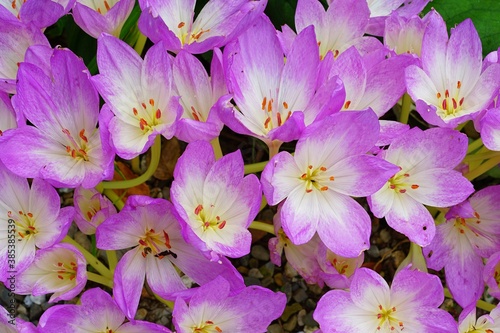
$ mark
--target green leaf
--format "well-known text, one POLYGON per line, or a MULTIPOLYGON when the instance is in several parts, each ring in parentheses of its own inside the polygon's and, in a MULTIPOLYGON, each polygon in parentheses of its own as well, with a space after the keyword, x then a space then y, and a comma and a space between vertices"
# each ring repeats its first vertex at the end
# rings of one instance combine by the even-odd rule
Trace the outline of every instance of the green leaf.
POLYGON ((269 17, 276 28, 281 30, 281 26, 287 25, 293 29, 295 29, 294 19, 295 11, 297 4, 297 0, 269 0, 267 6, 265 10, 265 14, 269 17))
POLYGON ((481 39, 483 48, 483 55, 486 55, 492 51, 497 50, 500 45, 500 0, 435 0, 430 2, 424 11, 426 14, 432 7, 441 15, 447 24, 448 30, 468 18, 472 19, 481 39))

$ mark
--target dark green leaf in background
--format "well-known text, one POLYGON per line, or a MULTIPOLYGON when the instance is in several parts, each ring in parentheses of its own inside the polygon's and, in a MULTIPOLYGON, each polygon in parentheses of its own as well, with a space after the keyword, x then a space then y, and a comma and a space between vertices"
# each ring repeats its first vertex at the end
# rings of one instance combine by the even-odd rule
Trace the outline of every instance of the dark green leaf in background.
POLYGON ((486 55, 492 51, 497 50, 500 45, 500 0, 435 0, 430 2, 424 11, 426 14, 432 7, 441 15, 447 24, 448 30, 468 18, 472 19, 481 39, 483 48, 483 55, 486 55))

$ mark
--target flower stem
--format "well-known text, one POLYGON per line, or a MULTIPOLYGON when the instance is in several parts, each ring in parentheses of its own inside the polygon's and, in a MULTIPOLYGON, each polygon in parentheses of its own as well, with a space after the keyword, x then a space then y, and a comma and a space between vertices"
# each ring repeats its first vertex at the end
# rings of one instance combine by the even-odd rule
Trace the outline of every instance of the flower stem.
POLYGON ((117 258, 116 251, 114 250, 106 250, 107 259, 108 259, 109 270, 113 273, 115 269, 117 264, 117 258))
POLYGON ((151 160, 148 168, 145 173, 138 177, 133 179, 120 181, 101 182, 99 185, 103 189, 125 189, 133 187, 141 184, 145 182, 153 175, 157 168, 160 160, 161 152, 161 136, 157 135, 155 139, 154 143, 151 148, 151 160))
POLYGON ((404 124, 406 124, 408 123, 409 115, 411 111, 412 100, 408 93, 405 93, 402 98, 402 108, 400 118, 400 122, 404 124))
POLYGON ((216 160, 220 159, 223 155, 220 145, 219 138, 218 136, 211 141, 211 144, 213 148, 216 160))
POLYGON ((255 173, 263 171, 263 170, 268 163, 270 161, 263 161, 265 162, 261 162, 245 165, 244 168, 244 173, 246 174, 255 173))
POLYGON ((87 272, 87 279, 91 281, 95 282, 108 287, 112 289, 113 287, 113 282, 112 280, 97 274, 92 272, 87 272))
POLYGON ((468 154, 474 151, 479 148, 483 145, 482 139, 480 138, 477 139, 471 143, 469 145, 467 150, 467 154, 468 154))
POLYGON ((109 269, 101 262, 89 252, 85 249, 78 243, 70 237, 66 235, 62 241, 66 243, 70 244, 74 246, 80 251, 87 261, 88 265, 89 264, 98 272, 104 277, 109 279, 112 280, 113 276, 113 275, 109 269))
POLYGON ((253 221, 249 227, 250 228, 258 230, 261 230, 269 233, 275 235, 274 228, 274 226, 263 222, 257 221, 253 221))
MULTIPOLYGON (((496 305, 488 303, 482 300, 478 300, 476 303, 476 307, 486 311, 490 311, 494 309, 496 306, 496 305)), ((444 293, 445 297, 452 299, 453 299, 453 297, 450 292, 448 288, 444 288, 444 293)))
POLYGON ((500 163, 500 156, 496 156, 488 160, 476 168, 469 171, 469 172, 464 175, 468 180, 472 180, 476 178, 485 173, 496 166, 500 163))
POLYGON ((472 154, 468 155, 464 158, 463 162, 476 161, 480 161, 485 160, 498 156, 500 156, 500 152, 494 151, 486 151, 488 152, 472 154))
POLYGON ((131 160, 131 168, 134 173, 139 174, 140 172, 140 160, 139 156, 137 156, 131 160))
POLYGON ((279 152, 279 149, 282 144, 282 142, 277 140, 273 140, 275 141, 268 142, 269 154, 269 160, 279 152))
POLYGON ((146 41, 147 41, 147 37, 143 34, 139 32, 139 35, 134 47, 134 49, 141 57, 146 41))
POLYGON ((159 301, 164 304, 171 309, 173 309, 174 305, 174 302, 166 300, 161 297, 155 293, 153 293, 154 297, 159 301))

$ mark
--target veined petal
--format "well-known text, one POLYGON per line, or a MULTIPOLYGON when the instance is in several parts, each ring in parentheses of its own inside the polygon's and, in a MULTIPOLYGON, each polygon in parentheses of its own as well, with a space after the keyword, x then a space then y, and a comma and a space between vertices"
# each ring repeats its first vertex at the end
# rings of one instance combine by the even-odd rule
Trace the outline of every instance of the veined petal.
POLYGON ((484 283, 481 274, 477 274, 484 269, 482 258, 475 254, 472 248, 468 246, 468 251, 464 249, 464 248, 459 240, 459 244, 455 244, 454 249, 450 253, 445 269, 446 282, 453 297, 461 307, 465 307, 476 302, 481 296, 484 290, 484 283), (465 251, 457 251, 457 248, 459 248, 465 251))
POLYGON ((398 167, 384 160, 374 156, 364 155, 351 156, 341 160, 331 167, 331 172, 334 176, 333 186, 332 187, 335 191, 346 195, 358 197, 368 196, 378 191, 386 183, 388 179, 399 171, 398 167))
POLYGON ((265 167, 261 177, 261 181, 263 186, 263 191, 270 205, 276 205, 284 199, 296 188, 301 185, 300 177, 303 171, 298 168, 292 155, 287 152, 280 152, 272 158, 272 159, 265 167))
MULTIPOLYGON (((310 211, 312 216, 315 213, 319 215, 317 231, 320 238, 331 251, 339 255, 352 258, 359 256, 361 252, 369 248, 369 239, 371 222, 369 217, 365 210, 353 199, 345 195, 339 194, 332 190, 328 190, 317 195, 318 201, 319 212, 310 211)), ((308 193, 306 197, 312 194, 308 193)))
POLYGON ((146 259, 146 269, 147 273, 146 277, 148 284, 155 293, 162 297, 167 299, 171 298, 170 294, 188 289, 183 283, 175 268, 170 260, 164 257, 160 258, 148 255, 146 259))
POLYGON ((385 280, 377 273, 371 269, 363 268, 359 268, 354 275, 350 288, 351 299, 354 304, 365 311, 374 313, 379 309, 379 305, 386 306, 390 303, 391 298, 389 286, 385 280))
POLYGON ((310 165, 317 167, 323 166, 328 168, 341 159, 346 157, 365 153, 372 148, 377 139, 379 131, 379 126, 377 117, 373 111, 358 111, 356 112, 342 112, 331 116, 318 123, 310 125, 304 132, 296 147, 295 161, 298 167, 304 170, 310 165))
POLYGON ((417 201, 429 206, 440 207, 448 207, 459 203, 463 201, 474 192, 473 186, 462 174, 455 170, 443 169, 429 169, 411 175, 407 181, 412 184, 406 193, 417 201))
POLYGON ((432 10, 428 15, 428 23, 423 38, 422 42, 421 59, 423 68, 428 75, 438 91, 444 91, 447 89, 446 74, 446 58, 448 39, 448 35, 446 25, 443 19, 436 11, 432 10))
POLYGON ((129 319, 133 319, 137 310, 138 305, 145 278, 146 268, 146 260, 142 257, 142 253, 138 247, 125 253, 118 263, 115 270, 114 277, 114 282, 113 293, 115 301, 120 308, 129 319))
POLYGON ((295 25, 298 33, 307 27, 313 25, 317 30, 317 31, 322 29, 324 25, 325 10, 323 6, 319 1, 315 0, 298 0, 297 5, 295 17, 295 25))
POLYGON ((478 80, 481 72, 482 64, 482 46, 477 32, 471 20, 467 19, 451 30, 451 35, 448 43, 446 55, 446 72, 449 86, 453 86, 457 82, 461 82, 460 95, 467 96, 470 92, 478 80))
POLYGON ((398 308, 408 307, 411 302, 411 307, 439 307, 444 300, 444 295, 442 283, 437 276, 418 271, 410 268, 406 268, 397 273, 391 285, 391 303, 398 308))
POLYGON ((397 231, 404 234, 409 237, 412 242, 414 242, 423 247, 429 245, 435 234, 435 223, 429 211, 420 203, 406 194, 396 194, 394 197, 393 204, 390 210, 385 217, 388 224, 397 231))
POLYGON ((278 106, 279 110, 283 104, 283 117, 286 117, 287 108, 293 111, 302 111, 306 108, 315 92, 316 79, 319 62, 319 56, 314 29, 313 27, 308 27, 298 34, 292 45, 291 49, 287 56, 287 60, 284 66, 279 87, 278 106))
POLYGON ((496 151, 500 151, 500 126, 497 124, 500 124, 500 108, 494 108, 487 111, 486 115, 481 119, 481 136, 483 143, 488 149, 496 151))

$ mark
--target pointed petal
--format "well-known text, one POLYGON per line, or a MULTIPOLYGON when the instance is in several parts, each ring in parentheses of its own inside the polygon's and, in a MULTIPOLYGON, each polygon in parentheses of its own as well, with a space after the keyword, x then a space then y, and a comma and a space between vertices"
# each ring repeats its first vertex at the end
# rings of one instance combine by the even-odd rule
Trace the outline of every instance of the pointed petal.
POLYGON ((140 295, 143 287, 146 270, 146 261, 141 254, 142 253, 138 248, 129 251, 121 258, 116 267, 114 275, 114 282, 113 293, 115 301, 120 308, 129 319, 133 319, 135 316, 139 302, 140 295))

